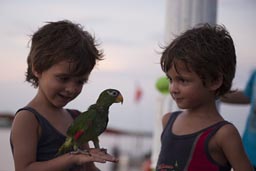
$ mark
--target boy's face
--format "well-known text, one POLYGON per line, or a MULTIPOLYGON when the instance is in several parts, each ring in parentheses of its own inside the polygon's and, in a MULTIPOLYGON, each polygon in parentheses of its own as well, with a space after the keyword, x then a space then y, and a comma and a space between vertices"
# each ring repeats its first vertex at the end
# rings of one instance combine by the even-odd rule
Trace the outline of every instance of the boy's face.
POLYGON ((54 65, 47 70, 42 72, 43 73, 33 73, 37 76, 39 85, 38 87, 39 89, 39 93, 38 93, 45 102, 58 108, 63 107, 68 103, 78 96, 82 90, 84 83, 88 80, 89 74, 86 74, 82 76, 73 76, 70 72, 70 62, 66 61, 62 61, 54 65))
POLYGON ((199 107, 201 105, 206 102, 212 101, 214 98, 214 93, 208 88, 203 85, 202 81, 198 75, 192 70, 185 65, 184 62, 180 61, 175 61, 175 66, 172 64, 170 68, 167 73, 168 78, 169 76, 170 82, 170 93, 172 97, 176 102, 178 107, 182 109, 190 109, 199 107))

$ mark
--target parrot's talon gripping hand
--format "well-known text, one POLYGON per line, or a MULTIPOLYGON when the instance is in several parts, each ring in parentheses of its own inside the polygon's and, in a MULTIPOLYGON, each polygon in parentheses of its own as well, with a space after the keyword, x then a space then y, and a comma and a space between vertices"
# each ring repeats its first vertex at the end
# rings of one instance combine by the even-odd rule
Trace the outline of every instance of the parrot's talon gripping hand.
POLYGON ((91 156, 90 152, 88 151, 90 150, 84 150, 78 149, 74 151, 72 151, 68 154, 74 155, 78 154, 82 154, 91 156))

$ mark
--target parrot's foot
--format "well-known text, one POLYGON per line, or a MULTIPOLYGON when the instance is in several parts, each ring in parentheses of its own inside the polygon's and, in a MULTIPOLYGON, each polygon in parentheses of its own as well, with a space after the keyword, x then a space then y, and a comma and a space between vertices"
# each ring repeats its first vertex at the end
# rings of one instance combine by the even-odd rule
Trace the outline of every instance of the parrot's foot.
POLYGON ((103 148, 101 148, 100 151, 105 152, 103 153, 107 154, 107 149, 103 148))
POLYGON ((88 151, 90 150, 84 150, 78 149, 74 151, 69 152, 71 153, 69 154, 76 154, 74 155, 78 154, 82 154, 91 156, 90 152, 88 151))

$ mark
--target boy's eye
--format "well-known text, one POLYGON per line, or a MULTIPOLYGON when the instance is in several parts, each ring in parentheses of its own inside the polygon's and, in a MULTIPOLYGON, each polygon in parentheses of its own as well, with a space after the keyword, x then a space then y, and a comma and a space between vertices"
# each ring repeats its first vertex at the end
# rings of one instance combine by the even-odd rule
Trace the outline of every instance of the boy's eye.
POLYGON ((183 78, 179 78, 179 82, 183 83, 183 84, 188 82, 189 81, 183 78))
POLYGON ((172 78, 168 77, 167 77, 170 83, 172 82, 172 78))
POLYGON ((185 82, 186 81, 182 78, 179 78, 180 83, 181 82, 185 82))

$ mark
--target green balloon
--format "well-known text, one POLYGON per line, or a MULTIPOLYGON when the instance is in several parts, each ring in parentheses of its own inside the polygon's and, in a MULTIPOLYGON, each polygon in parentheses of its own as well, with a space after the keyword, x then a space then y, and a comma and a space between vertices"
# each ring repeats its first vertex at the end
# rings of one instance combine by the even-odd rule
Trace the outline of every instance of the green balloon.
POLYGON ((156 86, 155 84, 157 90, 161 93, 167 95, 165 94, 169 94, 169 81, 167 77, 166 76, 162 76, 164 77, 159 77, 161 78, 157 79, 156 84, 156 86))

